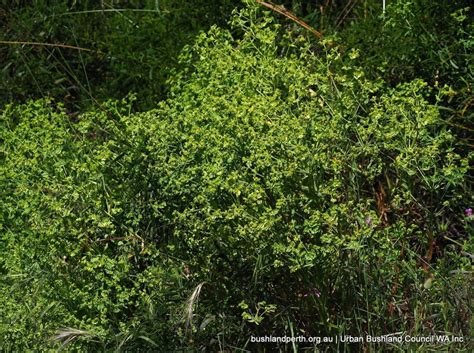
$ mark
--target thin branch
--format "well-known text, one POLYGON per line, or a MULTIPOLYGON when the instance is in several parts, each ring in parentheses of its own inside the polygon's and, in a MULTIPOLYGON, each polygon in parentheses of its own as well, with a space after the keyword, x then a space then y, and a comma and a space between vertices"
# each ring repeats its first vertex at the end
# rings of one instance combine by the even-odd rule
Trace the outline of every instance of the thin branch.
POLYGON ((81 14, 101 13, 112 12, 139 12, 152 13, 156 13, 160 14, 164 12, 170 12, 168 11, 155 10, 143 9, 117 9, 113 8, 111 9, 91 10, 68 12, 63 13, 54 15, 55 16, 63 16, 81 14))
POLYGON ((260 0, 256 0, 257 3, 290 19, 301 26, 310 31, 319 38, 323 38, 323 34, 312 27, 299 18, 289 11, 284 8, 284 7, 273 4, 269 2, 265 2, 260 0))
POLYGON ((343 23, 346 18, 350 13, 356 4, 357 2, 357 0, 354 1, 350 0, 346 5, 338 18, 337 17, 336 23, 336 27, 338 27, 343 23))
POLYGON ((78 50, 81 51, 94 52, 96 51, 90 49, 74 46, 62 44, 44 43, 38 42, 18 41, 6 41, 0 40, 0 44, 21 45, 43 46, 50 47, 56 47, 70 49, 78 50))

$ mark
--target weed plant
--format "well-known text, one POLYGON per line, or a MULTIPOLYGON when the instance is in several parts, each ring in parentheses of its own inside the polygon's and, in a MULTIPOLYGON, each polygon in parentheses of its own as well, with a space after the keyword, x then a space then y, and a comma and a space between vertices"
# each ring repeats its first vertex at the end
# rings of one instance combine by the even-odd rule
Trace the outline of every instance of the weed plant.
MULTIPOLYGON (((224 351, 278 352, 295 351, 446 351, 469 352, 472 329, 472 189, 471 154, 467 119, 472 110, 466 99, 473 76, 456 80, 457 71, 450 71, 445 85, 435 84, 412 72, 397 82, 388 78, 389 65, 375 76, 363 46, 349 48, 342 39, 329 35, 320 40, 288 28, 267 11, 252 2, 235 12, 227 29, 213 26, 180 52, 178 68, 169 76, 167 98, 148 111, 133 112, 141 94, 104 102, 77 115, 57 101, 46 99, 5 105, 0 114, 0 349, 7 351, 161 351, 165 352, 224 351), (255 344, 251 336, 381 336, 390 334, 416 336, 448 335, 465 338, 462 343, 410 344, 333 343, 255 344), (456 104, 448 106, 454 90, 450 81, 458 83, 456 104), (454 127, 446 112, 458 117, 454 127)), ((464 67, 472 67, 472 57, 466 53, 464 67)))

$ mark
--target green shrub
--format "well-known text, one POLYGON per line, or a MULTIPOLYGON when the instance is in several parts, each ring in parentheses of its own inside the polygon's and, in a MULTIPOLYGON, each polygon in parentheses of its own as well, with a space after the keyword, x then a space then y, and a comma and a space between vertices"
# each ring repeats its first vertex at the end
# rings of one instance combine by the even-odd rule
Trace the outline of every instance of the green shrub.
POLYGON ((336 32, 347 48, 361 50, 361 64, 368 77, 382 78, 392 85, 419 78, 435 89, 429 101, 434 102, 435 91, 440 90, 448 93, 443 97, 442 104, 445 108, 441 112, 442 116, 454 130, 457 136, 462 139, 459 151, 462 155, 469 150, 469 131, 472 131, 472 116, 473 106, 471 97, 474 86, 474 56, 472 48, 474 41, 474 8, 471 1, 460 0, 450 1, 414 0, 410 1, 387 1, 387 10, 384 14, 374 6, 356 5, 354 11, 356 19, 347 23, 345 27, 336 32))
POLYGON ((429 335, 432 331, 468 335, 470 312, 468 292, 462 271, 470 268, 452 251, 449 259, 436 249, 447 237, 457 243, 465 241, 471 219, 462 214, 469 200, 468 159, 455 152, 456 138, 440 116, 439 108, 427 100, 431 90, 419 79, 390 88, 382 81, 368 79, 360 66, 359 51, 344 53, 336 46, 324 41, 315 48, 302 36, 294 40, 251 6, 235 16, 233 22, 238 39, 228 31, 214 27, 182 52, 181 63, 186 68, 171 79, 170 98, 148 112, 131 114, 132 98, 122 102, 109 101, 102 109, 73 117, 47 100, 6 106, 1 115, 0 214, 2 237, 0 248, 0 324, 1 346, 7 350, 45 350, 63 343, 72 351, 147 350, 226 350, 246 347, 256 352, 265 348, 249 346, 249 336, 369 334, 379 335, 402 331, 415 335, 429 335))

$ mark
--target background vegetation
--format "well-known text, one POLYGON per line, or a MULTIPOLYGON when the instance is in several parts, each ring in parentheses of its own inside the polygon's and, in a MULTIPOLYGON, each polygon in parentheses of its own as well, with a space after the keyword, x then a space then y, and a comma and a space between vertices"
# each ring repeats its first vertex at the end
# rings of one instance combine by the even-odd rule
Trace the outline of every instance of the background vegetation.
POLYGON ((296 22, 253 1, 107 1, 102 2, 1 1, 0 71, 0 350, 5 351, 222 351, 470 351, 472 347, 472 261, 474 250, 472 204, 473 11, 469 1, 389 1, 384 13, 381 1, 287 1, 280 3, 297 15, 296 22), (368 334, 446 335, 464 336, 465 342, 430 345, 350 344, 251 344, 250 336, 364 336, 368 334), (324 34, 320 39, 296 23, 303 21, 324 34))

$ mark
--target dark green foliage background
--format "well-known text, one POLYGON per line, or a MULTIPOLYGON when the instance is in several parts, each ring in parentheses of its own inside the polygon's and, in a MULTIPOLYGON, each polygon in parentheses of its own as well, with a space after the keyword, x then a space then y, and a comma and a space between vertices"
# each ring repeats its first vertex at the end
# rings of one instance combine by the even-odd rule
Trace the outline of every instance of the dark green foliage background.
POLYGON ((2 77, 0 124, 0 345, 1 351, 256 351, 267 352, 312 349, 312 344, 258 345, 249 342, 251 336, 290 336, 381 335, 400 332, 414 336, 446 334, 466 337, 464 343, 421 347, 417 345, 320 345, 321 351, 469 351, 472 332, 472 217, 465 213, 472 204, 472 53, 473 37, 472 10, 463 1, 393 1, 382 15, 380 2, 362 1, 353 3, 289 1, 284 4, 326 35, 319 41, 300 27, 251 2, 169 1, 153 2, 71 2, 58 3, 7 1, 0 13, 4 33, 1 40, 66 43, 95 50, 94 54, 35 46, 1 45, 2 77))
POLYGON ((58 47, 5 45, 0 46, 0 60, 5 63, 0 84, 0 99, 4 101, 43 97, 48 96, 60 99, 71 111, 97 104, 97 100, 115 98, 120 99, 132 91, 140 94, 139 108, 151 108, 163 97, 166 91, 165 81, 177 64, 179 52, 184 45, 191 43, 196 34, 214 24, 225 25, 228 16, 239 1, 221 0, 212 1, 196 0, 190 1, 164 0, 157 1, 62 1, 54 2, 42 1, 24 2, 8 1, 0 12, 0 23, 3 27, 0 40, 63 44, 68 44, 93 51, 64 50, 58 47))

